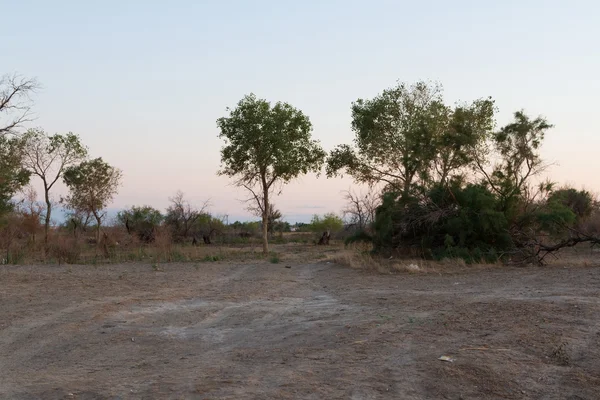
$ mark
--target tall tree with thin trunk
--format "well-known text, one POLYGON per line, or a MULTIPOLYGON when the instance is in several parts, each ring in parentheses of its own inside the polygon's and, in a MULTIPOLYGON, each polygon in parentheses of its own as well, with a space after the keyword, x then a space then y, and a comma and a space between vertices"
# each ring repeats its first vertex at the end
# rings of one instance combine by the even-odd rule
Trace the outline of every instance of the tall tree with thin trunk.
POLYGON ((33 175, 37 176, 42 180, 44 192, 44 199, 46 206, 46 210, 44 218, 44 240, 46 245, 48 242, 48 236, 51 219, 52 205, 50 191, 63 175, 66 169, 86 159, 88 153, 87 149, 81 142, 79 136, 70 132, 63 135, 59 134, 49 135, 41 129, 30 129, 23 135, 22 140, 24 144, 24 152, 25 154, 23 164, 33 175))
POLYGON ((311 172, 318 173, 321 169, 326 154, 317 141, 311 139, 312 126, 309 118, 300 111, 287 103, 278 102, 273 106, 267 101, 250 94, 244 97, 237 105, 236 109, 228 109, 229 116, 218 119, 217 124, 220 129, 219 137, 225 140, 225 145, 221 150, 222 168, 218 174, 236 178, 235 184, 248 190, 251 194, 250 201, 255 203, 262 216, 263 240, 263 252, 268 254, 268 236, 270 197, 275 188, 287 183, 301 175, 311 172))
POLYGON ((122 172, 117 168, 110 165, 102 160, 102 158, 96 158, 67 168, 64 173, 64 181, 69 189, 69 195, 62 201, 72 210, 83 212, 87 212, 93 215, 96 220, 97 225, 96 238, 99 242, 100 236, 100 229, 103 218, 107 215, 104 210, 113 199, 117 192, 122 180, 122 172))

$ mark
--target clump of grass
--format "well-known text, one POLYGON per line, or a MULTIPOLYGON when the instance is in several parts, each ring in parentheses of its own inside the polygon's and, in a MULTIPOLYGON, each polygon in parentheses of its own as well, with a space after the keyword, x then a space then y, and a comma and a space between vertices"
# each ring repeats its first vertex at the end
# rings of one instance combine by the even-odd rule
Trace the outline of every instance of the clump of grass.
POLYGON ((172 250, 170 254, 170 257, 171 261, 178 262, 184 262, 189 260, 187 256, 183 253, 177 250, 172 250))
POLYGON ((380 263, 379 263, 368 253, 360 251, 351 250, 347 250, 330 255, 328 259, 333 262, 342 265, 347 266, 354 269, 365 269, 369 270, 378 271, 380 267, 380 263))
POLYGON ((281 261, 279 255, 276 253, 272 253, 269 260, 270 260, 271 263, 276 264, 280 262, 281 261))
POLYGON ((215 262, 220 261, 222 260, 222 256, 216 255, 206 255, 203 259, 202 261, 207 262, 215 262))
POLYGON ((567 342, 562 342, 551 352, 550 357, 556 364, 562 366, 566 366, 570 364, 570 358, 567 349, 567 342))
POLYGON ((338 264, 350 267, 349 268, 367 270, 384 274, 399 272, 418 273, 431 272, 432 270, 429 265, 425 260, 399 260, 392 258, 386 258, 373 255, 370 251, 357 249, 351 249, 332 254, 328 256, 329 260, 338 264))

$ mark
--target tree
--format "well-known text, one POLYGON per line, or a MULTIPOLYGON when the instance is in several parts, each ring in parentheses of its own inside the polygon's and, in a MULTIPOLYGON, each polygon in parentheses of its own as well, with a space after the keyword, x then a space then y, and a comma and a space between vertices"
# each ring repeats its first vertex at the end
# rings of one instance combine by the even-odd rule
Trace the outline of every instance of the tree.
POLYGON ((206 201, 198 208, 192 205, 186 200, 183 192, 177 191, 175 195, 169 199, 171 204, 167 209, 165 217, 165 222, 171 229, 174 236, 180 239, 187 239, 192 233, 192 229, 194 225, 206 211, 209 205, 209 200, 206 201))
POLYGON ((355 225, 358 230, 364 230, 374 222, 377 208, 380 204, 380 194, 375 191, 369 191, 366 195, 356 193, 350 190, 344 191, 344 198, 346 201, 346 205, 342 211, 344 215, 348 220, 350 224, 355 225))
POLYGON ((14 195, 23 187, 28 183, 31 173, 22 167, 23 155, 23 142, 17 139, 4 136, 0 136, 0 217, 12 210, 13 206, 11 201, 14 195))
POLYGON ((326 231, 331 232, 336 232, 342 230, 344 226, 343 220, 337 215, 333 213, 325 213, 322 217, 318 215, 314 215, 311 220, 310 225, 310 230, 317 233, 322 233, 326 231))
POLYGON ((268 224, 270 205, 270 196, 275 189, 308 172, 319 172, 325 159, 325 154, 318 141, 311 139, 312 126, 310 120, 299 110, 286 103, 278 102, 273 106, 265 100, 257 98, 253 93, 244 97, 233 110, 229 109, 229 116, 218 119, 217 124, 220 129, 219 137, 225 140, 225 145, 221 150, 222 168, 218 174, 236 178, 235 184, 248 190, 251 194, 250 202, 254 202, 262 217, 263 231, 263 253, 268 253, 268 224))
POLYGON ((555 202, 569 208, 575 215, 578 220, 580 220, 590 216, 594 209, 594 199, 591 193, 585 190, 579 190, 572 188, 565 187, 552 192, 547 199, 547 203, 550 204, 555 202))
POLYGON ((469 164, 472 152, 485 139, 493 125, 494 106, 492 99, 478 100, 469 105, 463 105, 453 109, 444 104, 441 85, 419 82, 410 86, 401 82, 395 87, 386 90, 371 100, 359 99, 352 104, 352 129, 355 133, 354 146, 340 145, 331 152, 327 161, 327 176, 335 176, 345 171, 358 182, 373 185, 384 183, 387 191, 398 191, 405 197, 413 193, 418 184, 428 187, 437 182, 446 183, 454 173, 463 169, 469 164))
POLYGON ((164 218, 160 211, 148 206, 134 206, 128 209, 118 212, 117 219, 127 230, 128 234, 137 235, 139 239, 145 242, 150 242, 154 240, 155 229, 160 225, 164 218))
POLYGON ((49 227, 51 221, 52 203, 50 191, 63 175, 66 169, 82 161, 86 158, 88 153, 86 147, 82 145, 79 136, 70 132, 64 135, 59 134, 49 135, 40 129, 31 129, 26 132, 22 138, 24 145, 24 152, 25 154, 23 164, 32 174, 37 176, 43 181, 44 197, 46 205, 46 210, 44 220, 44 241, 47 246, 48 240, 49 227))
POLYGON ((86 231, 90 223, 93 216, 90 211, 80 210, 76 210, 70 209, 65 216, 65 227, 73 231, 73 234, 76 238, 78 230, 86 231))
POLYGON ((5 75, 0 78, 0 136, 4 136, 10 134, 14 134, 24 123, 32 121, 30 95, 39 87, 38 83, 33 79, 26 79, 17 75, 5 75))
POLYGON ((545 136, 546 131, 553 127, 542 116, 532 120, 522 110, 514 113, 514 121, 503 127, 492 135, 485 148, 474 157, 475 168, 483 177, 484 184, 500 197, 502 208, 505 212, 517 212, 516 206, 530 183, 531 178, 541 173, 546 168, 539 154, 540 147, 545 136), (496 163, 492 164, 492 159, 499 159, 496 163), (491 172, 487 167, 491 166, 491 172))
POLYGON ((29 185, 24 192, 24 197, 22 201, 19 205, 19 209, 22 219, 23 230, 30 236, 32 243, 35 243, 37 234, 41 229, 41 217, 45 208, 37 200, 37 193, 33 187, 29 185))
POLYGON ((112 200, 116 194, 121 183, 122 175, 121 170, 110 165, 101 158, 96 158, 67 168, 64 172, 63 179, 69 190, 68 196, 63 200, 67 207, 73 210, 92 213, 97 223, 97 229, 96 238, 99 242, 100 236, 100 229, 102 221, 107 212, 102 212, 112 200))

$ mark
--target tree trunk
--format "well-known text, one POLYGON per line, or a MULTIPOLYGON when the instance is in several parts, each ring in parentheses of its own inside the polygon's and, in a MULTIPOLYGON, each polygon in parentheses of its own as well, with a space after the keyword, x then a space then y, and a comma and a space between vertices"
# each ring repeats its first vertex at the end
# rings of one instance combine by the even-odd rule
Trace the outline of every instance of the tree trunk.
POLYGON ((46 182, 44 181, 45 200, 46 204, 46 212, 44 228, 44 235, 45 233, 44 242, 46 248, 48 246, 49 228, 50 223, 51 219, 51 206, 52 208, 51 202, 49 196, 49 189, 47 186, 46 182))
POLYGON ((263 175, 262 179, 263 189, 263 210, 262 221, 263 227, 262 225, 263 231, 263 254, 267 255, 269 251, 268 246, 268 231, 269 203, 269 199, 268 197, 269 193, 269 189, 267 185, 265 176, 263 175))
POLYGON ((94 213, 93 213, 97 223, 96 232, 96 241, 98 245, 100 242, 100 235, 101 219, 97 214, 95 211, 94 213))

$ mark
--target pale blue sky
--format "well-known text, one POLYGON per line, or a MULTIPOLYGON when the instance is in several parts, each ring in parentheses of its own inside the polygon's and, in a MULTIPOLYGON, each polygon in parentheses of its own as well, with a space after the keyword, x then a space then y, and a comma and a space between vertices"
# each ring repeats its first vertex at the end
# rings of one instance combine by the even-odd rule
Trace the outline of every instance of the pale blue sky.
MULTIPOLYGON (((327 150, 352 139, 350 127, 350 103, 360 97, 372 97, 397 81, 438 80, 444 85, 447 102, 492 96, 500 109, 499 123, 506 123, 512 112, 523 107, 530 115, 544 114, 554 125, 543 151, 546 159, 560 164, 551 171, 553 179, 600 192, 600 125, 597 114, 600 79, 600 2, 594 1, 316 1, 52 1, 1 1, 0 74, 15 72, 38 79, 44 87, 36 97, 37 124, 50 132, 72 131, 80 134, 94 156, 101 156, 124 171, 125 181, 113 207, 147 203, 164 209, 170 195, 180 188, 195 202, 211 197, 214 212, 238 216, 246 214, 238 200, 245 195, 214 174, 218 168, 220 145, 215 120, 249 91, 273 101, 286 100, 310 115, 315 135, 327 150)), ((340 211, 343 202, 340 194, 352 181, 307 177, 285 188, 276 203, 290 220, 303 219, 314 212, 340 211)))

